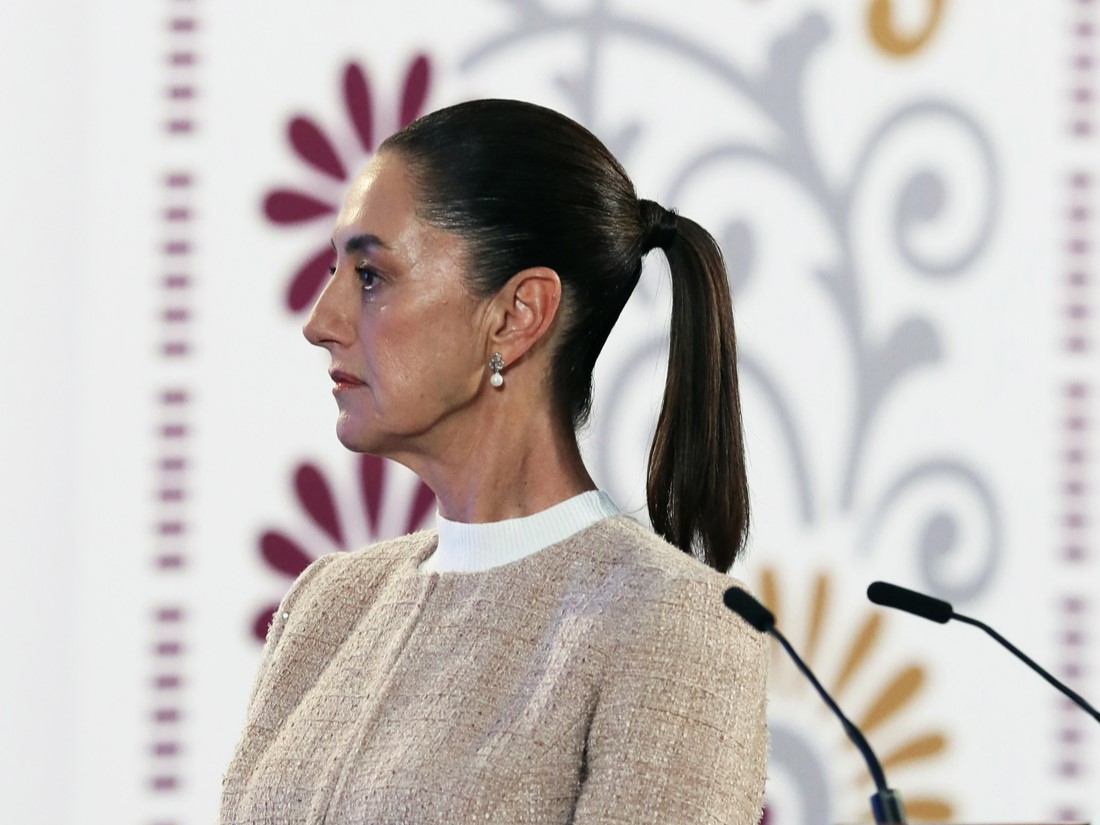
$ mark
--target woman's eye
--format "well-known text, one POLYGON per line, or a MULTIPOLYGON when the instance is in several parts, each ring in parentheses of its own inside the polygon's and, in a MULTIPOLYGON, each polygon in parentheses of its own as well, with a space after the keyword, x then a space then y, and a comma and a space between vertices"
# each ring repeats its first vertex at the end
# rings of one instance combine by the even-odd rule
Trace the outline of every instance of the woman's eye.
POLYGON ((360 266, 355 269, 363 291, 369 291, 375 288, 378 278, 377 274, 371 269, 365 266, 360 266))

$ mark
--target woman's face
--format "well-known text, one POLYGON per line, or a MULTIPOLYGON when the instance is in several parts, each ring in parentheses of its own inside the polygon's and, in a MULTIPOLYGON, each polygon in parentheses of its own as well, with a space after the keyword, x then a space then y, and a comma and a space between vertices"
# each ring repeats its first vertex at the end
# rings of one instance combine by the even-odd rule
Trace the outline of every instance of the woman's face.
POLYGON ((457 236, 427 224, 417 217, 410 177, 404 162, 396 153, 377 154, 351 186, 334 228, 335 268, 303 328, 308 341, 329 350, 338 409, 337 436, 351 450, 395 457, 441 450, 454 438, 470 438, 471 403, 487 384, 486 301, 475 300, 464 287, 465 245, 457 236))

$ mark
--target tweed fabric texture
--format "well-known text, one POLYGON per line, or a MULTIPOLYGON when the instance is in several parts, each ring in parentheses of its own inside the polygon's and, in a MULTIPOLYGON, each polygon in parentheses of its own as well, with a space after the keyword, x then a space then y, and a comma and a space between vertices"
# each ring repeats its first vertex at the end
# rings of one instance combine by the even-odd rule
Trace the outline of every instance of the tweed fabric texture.
POLYGON ((471 573, 423 573, 416 568, 437 546, 434 530, 319 559, 296 580, 271 625, 240 744, 224 778, 220 822, 226 825, 393 823, 731 823, 757 825, 762 801, 766 762, 765 691, 767 652, 763 638, 723 607, 722 593, 733 581, 690 558, 626 516, 603 519, 567 539, 506 565, 471 573))

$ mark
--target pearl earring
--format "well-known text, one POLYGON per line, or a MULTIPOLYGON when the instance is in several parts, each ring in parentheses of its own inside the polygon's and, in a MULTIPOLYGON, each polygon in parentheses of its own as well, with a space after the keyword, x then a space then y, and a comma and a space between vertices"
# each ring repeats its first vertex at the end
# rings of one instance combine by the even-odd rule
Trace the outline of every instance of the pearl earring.
POLYGON ((504 382, 501 372, 504 367, 504 362, 500 352, 495 352, 490 360, 489 364, 492 374, 490 377, 490 384, 494 387, 498 388, 502 386, 504 382))

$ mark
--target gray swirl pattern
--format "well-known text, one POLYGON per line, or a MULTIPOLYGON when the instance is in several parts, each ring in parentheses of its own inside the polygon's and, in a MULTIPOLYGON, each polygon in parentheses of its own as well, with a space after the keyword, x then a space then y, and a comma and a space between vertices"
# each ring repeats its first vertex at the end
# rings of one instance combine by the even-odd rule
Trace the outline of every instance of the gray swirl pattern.
MULTIPOLYGON (((667 61, 706 73, 742 105, 747 102, 771 126, 771 140, 757 143, 735 134, 685 154, 671 174, 662 202, 679 206, 695 183, 733 166, 766 171, 797 191, 827 228, 834 252, 807 270, 806 289, 820 289, 838 324, 854 381, 850 417, 841 433, 820 433, 800 423, 799 413, 762 355, 769 341, 741 339, 739 368, 742 380, 763 402, 787 449, 781 457, 792 480, 792 512, 807 529, 837 515, 857 522, 858 546, 851 548, 853 560, 887 551, 877 544, 886 526, 919 503, 911 547, 888 551, 911 553, 924 589, 962 604, 981 595, 993 583, 1001 558, 1005 526, 995 487, 966 455, 944 454, 920 457, 897 469, 881 491, 868 488, 864 469, 873 434, 882 430, 886 403, 914 376, 945 363, 950 356, 934 317, 912 310, 880 334, 868 322, 869 283, 874 274, 862 263, 855 217, 864 202, 870 179, 879 187, 894 182, 885 238, 901 273, 916 276, 929 288, 967 277, 990 245, 997 226, 1002 180, 993 145, 979 121, 960 104, 943 99, 914 99, 900 105, 866 135, 844 179, 827 176, 806 112, 807 77, 817 54, 829 45, 832 34, 824 13, 809 13, 773 41, 762 71, 748 71, 726 54, 598 0, 583 11, 560 11, 544 0, 510 0, 512 22, 468 52, 459 65, 467 73, 490 65, 495 58, 544 38, 569 34, 583 46, 580 64, 560 71, 553 81, 573 104, 572 114, 601 136, 625 163, 646 128, 646 114, 617 124, 602 123, 597 100, 612 44, 631 43, 657 49, 667 61), (935 253, 921 243, 952 222, 950 166, 937 156, 907 163, 899 183, 876 174, 875 165, 890 146, 933 124, 946 130, 980 161, 979 215, 949 254, 935 253), (814 473, 809 461, 815 439, 843 440, 841 465, 827 474, 814 473), (832 479, 819 490, 812 479, 832 479)), ((611 478, 622 457, 612 437, 636 406, 636 386, 662 357, 666 345, 661 333, 640 334, 601 397, 601 430, 595 433, 597 472, 611 478)), ((772 719, 773 765, 798 777, 805 822, 827 822, 834 815, 823 768, 794 729, 772 719)), ((730 214, 712 227, 727 255, 729 282, 739 305, 764 264, 757 220, 724 203, 730 214)), ((644 280, 633 301, 656 303, 644 280)))

